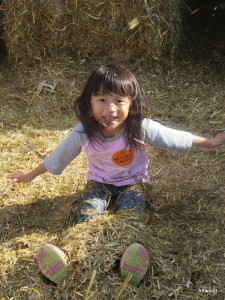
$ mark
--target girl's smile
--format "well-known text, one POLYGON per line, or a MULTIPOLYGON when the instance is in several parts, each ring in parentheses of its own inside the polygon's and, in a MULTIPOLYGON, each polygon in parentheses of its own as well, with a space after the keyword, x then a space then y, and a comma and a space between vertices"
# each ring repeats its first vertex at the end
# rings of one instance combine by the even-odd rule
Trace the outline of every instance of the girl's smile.
POLYGON ((92 113, 94 117, 98 122, 98 123, 102 125, 102 134, 106 137, 112 137, 116 135, 120 132, 124 125, 125 120, 128 116, 131 103, 131 99, 128 97, 124 97, 116 96, 108 94, 103 94, 100 92, 96 95, 92 94, 91 99, 91 103, 92 113))

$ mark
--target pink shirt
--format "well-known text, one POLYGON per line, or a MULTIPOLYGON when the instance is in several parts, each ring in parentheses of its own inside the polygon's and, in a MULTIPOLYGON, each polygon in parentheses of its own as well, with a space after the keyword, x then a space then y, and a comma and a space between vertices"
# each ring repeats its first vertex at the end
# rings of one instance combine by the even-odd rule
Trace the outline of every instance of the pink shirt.
POLYGON ((145 151, 145 147, 141 146, 141 151, 136 150, 132 151, 129 146, 126 146, 126 141, 123 135, 119 139, 112 141, 100 142, 100 144, 91 145, 88 140, 82 148, 87 156, 88 160, 88 167, 87 180, 94 180, 98 182, 102 182, 112 184, 118 186, 133 184, 143 182, 150 182, 147 172, 148 159, 145 151))

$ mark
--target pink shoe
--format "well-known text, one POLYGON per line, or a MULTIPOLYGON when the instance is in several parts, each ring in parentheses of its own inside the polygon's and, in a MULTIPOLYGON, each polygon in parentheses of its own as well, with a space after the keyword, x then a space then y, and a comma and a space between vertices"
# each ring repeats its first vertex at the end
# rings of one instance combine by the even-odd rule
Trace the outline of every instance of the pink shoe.
POLYGON ((120 265, 121 275, 124 279, 128 277, 130 273, 132 276, 129 282, 131 284, 135 286, 138 286, 141 281, 144 277, 148 269, 149 263, 149 256, 147 252, 143 246, 138 243, 134 243, 130 244, 125 250, 122 255, 120 261, 120 265))
POLYGON ((40 268, 41 272, 49 279, 53 282, 57 284, 61 282, 66 279, 67 275, 68 267, 66 261, 66 256, 64 252, 55 246, 50 244, 45 244, 47 245, 42 246, 39 251, 36 257, 36 259, 40 268))

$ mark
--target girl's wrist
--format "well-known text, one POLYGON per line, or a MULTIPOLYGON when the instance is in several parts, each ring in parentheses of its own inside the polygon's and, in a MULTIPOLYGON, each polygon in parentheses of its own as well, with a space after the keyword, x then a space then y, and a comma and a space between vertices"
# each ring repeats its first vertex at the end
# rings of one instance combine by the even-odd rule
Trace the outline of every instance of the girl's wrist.
POLYGON ((38 175, 37 175, 32 171, 26 175, 29 182, 30 181, 31 181, 35 179, 38 175))
POLYGON ((217 147, 218 146, 214 143, 214 139, 209 139, 206 141, 206 145, 205 148, 209 149, 217 147))
POLYGON ((47 170, 44 165, 45 164, 40 164, 39 166, 29 173, 27 174, 29 179, 31 180, 29 181, 31 181, 37 177, 38 176, 46 172, 47 170))
POLYGON ((209 149, 218 147, 225 143, 225 133, 221 133, 210 139, 205 138, 197 136, 192 135, 192 145, 196 147, 206 148, 209 149))

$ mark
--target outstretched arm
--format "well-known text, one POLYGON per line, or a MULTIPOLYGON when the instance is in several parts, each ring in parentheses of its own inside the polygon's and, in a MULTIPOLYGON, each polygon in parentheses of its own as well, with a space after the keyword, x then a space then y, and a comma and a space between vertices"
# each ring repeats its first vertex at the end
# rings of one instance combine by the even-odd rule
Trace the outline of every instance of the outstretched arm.
POLYGON ((192 144, 194 147, 198 147, 205 148, 209 149, 218 147, 225 143, 225 131, 224 133, 220 133, 218 134, 214 137, 210 139, 209 139, 202 137, 193 135, 192 138, 192 144))
POLYGON ((22 171, 24 170, 19 170, 19 171, 15 173, 10 176, 10 179, 17 183, 25 183, 30 182, 35 178, 40 175, 46 172, 47 172, 47 170, 44 165, 43 163, 30 172, 22 171))

